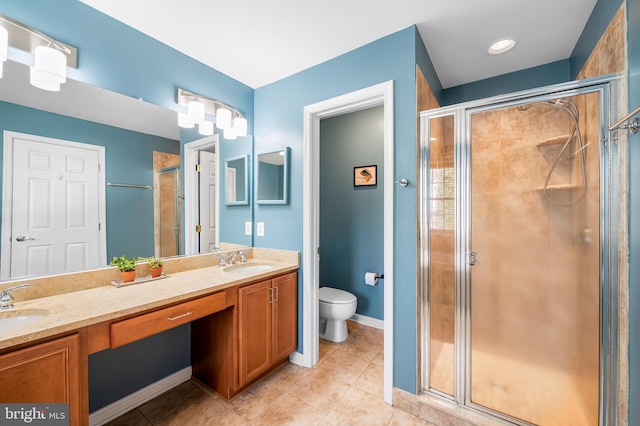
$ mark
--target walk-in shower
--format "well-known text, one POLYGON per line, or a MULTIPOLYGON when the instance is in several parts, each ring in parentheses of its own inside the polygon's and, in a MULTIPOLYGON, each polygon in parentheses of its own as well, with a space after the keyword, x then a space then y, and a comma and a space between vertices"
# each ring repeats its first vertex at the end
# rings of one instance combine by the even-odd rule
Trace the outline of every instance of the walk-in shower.
POLYGON ((616 161, 604 136, 608 118, 609 86, 587 84, 583 87, 545 90, 422 112, 421 187, 421 305, 422 391, 452 401, 471 409, 518 424, 595 426, 607 424, 606 405, 611 398, 607 380, 612 336, 602 332, 612 327, 609 297, 612 272, 609 234, 612 220, 609 205, 618 201, 610 184, 611 161, 616 161))

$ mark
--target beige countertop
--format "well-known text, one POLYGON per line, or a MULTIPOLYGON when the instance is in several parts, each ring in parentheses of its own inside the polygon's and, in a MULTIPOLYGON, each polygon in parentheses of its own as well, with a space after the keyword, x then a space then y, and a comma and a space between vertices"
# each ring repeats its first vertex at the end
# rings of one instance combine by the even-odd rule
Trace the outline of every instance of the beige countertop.
POLYGON ((248 260, 247 264, 258 263, 271 265, 271 269, 258 272, 228 272, 217 266, 212 266, 171 273, 165 278, 119 287, 110 284, 56 295, 15 302, 12 310, 0 313, 0 317, 9 312, 17 313, 28 310, 47 310, 48 314, 32 323, 0 333, 0 349, 32 341, 152 309, 201 296, 231 287, 282 274, 300 268, 297 252, 295 256, 267 256, 248 260))

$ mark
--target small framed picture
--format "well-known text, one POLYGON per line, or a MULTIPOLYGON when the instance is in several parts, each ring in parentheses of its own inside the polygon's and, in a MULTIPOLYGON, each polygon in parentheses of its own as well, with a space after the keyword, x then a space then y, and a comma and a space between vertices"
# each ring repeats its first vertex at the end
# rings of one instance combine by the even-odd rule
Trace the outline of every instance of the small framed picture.
POLYGON ((377 166, 375 165, 366 166, 354 167, 354 187, 365 186, 377 186, 377 166))

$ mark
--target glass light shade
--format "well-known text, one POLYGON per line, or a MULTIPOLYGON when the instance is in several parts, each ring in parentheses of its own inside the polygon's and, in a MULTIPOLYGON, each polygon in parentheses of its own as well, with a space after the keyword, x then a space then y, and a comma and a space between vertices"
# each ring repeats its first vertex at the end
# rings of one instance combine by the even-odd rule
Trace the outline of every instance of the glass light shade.
POLYGON ((216 127, 226 130, 231 128, 232 124, 231 119, 231 111, 226 108, 218 108, 216 111, 216 127))
POLYGON ((223 137, 228 140, 235 140, 237 137, 237 135, 234 129, 232 128, 227 128, 229 129, 224 129, 223 133, 223 137))
POLYGON ((35 66, 31 67, 30 77, 30 81, 32 85, 41 89, 51 91, 56 91, 60 90, 60 84, 66 82, 66 56, 61 52, 54 48, 46 46, 37 46, 35 49, 35 66))
POLYGON ((237 117, 233 119, 233 127, 232 127, 236 134, 238 136, 242 137, 247 136, 247 120, 243 117, 237 117))
POLYGON ((199 123, 199 133, 202 135, 208 136, 213 134, 214 130, 214 126, 213 122, 207 121, 206 120, 199 123))
POLYGON ((0 27, 0 78, 2 78, 3 66, 3 62, 7 60, 8 54, 8 32, 5 27, 0 27))
POLYGON ((195 124, 193 120, 188 116, 190 115, 180 112, 178 112, 178 125, 183 128, 193 128, 195 124))
POLYGON ((193 100, 188 103, 188 115, 194 123, 202 123, 205 119, 205 106, 201 102, 193 100))

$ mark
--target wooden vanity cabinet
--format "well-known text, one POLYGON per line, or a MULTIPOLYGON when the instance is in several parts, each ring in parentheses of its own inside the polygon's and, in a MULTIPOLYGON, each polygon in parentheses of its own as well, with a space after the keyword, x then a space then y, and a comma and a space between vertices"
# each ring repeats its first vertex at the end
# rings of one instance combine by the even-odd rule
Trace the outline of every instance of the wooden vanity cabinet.
POLYGON ((289 354, 295 350, 297 334, 297 273, 293 272, 282 276, 238 288, 238 330, 239 352, 238 356, 239 368, 239 386, 241 387, 255 380, 274 366, 287 358, 289 354))
POLYGON ((69 403, 70 425, 86 424, 86 420, 82 410, 81 383, 80 341, 78 333, 68 336, 30 346, 0 355, 0 401, 7 403, 69 403))
POLYGON ((296 349, 297 341, 297 271, 276 277, 237 287, 237 302, 235 306, 193 322, 191 326, 192 336, 192 359, 193 377, 228 399, 283 361, 296 349))

